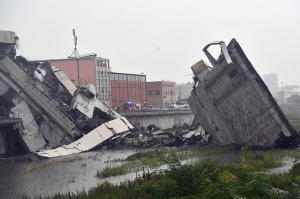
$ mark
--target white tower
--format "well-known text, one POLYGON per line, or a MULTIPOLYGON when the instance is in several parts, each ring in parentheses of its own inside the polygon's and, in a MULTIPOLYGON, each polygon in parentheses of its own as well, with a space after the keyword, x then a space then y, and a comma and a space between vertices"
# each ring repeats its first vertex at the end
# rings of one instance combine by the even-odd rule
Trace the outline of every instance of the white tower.
POLYGON ((276 74, 270 73, 272 74, 265 74, 263 75, 263 79, 269 90, 273 96, 273 97, 277 97, 278 87, 278 75, 276 74))

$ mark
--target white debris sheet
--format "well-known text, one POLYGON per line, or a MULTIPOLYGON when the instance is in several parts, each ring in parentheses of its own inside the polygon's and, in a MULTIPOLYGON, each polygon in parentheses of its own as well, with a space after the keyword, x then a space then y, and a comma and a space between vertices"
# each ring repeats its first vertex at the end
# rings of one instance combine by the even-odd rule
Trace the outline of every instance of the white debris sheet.
POLYGON ((46 144, 46 143, 34 118, 29 108, 28 104, 24 101, 22 101, 10 110, 14 113, 14 115, 20 117, 18 118, 22 118, 22 122, 23 128, 21 128, 20 133, 20 134, 26 145, 31 152, 33 152, 37 151, 46 144))
POLYGON ((37 152, 35 153, 39 156, 51 158, 49 157, 57 157, 67 155, 75 154, 87 151, 95 147, 100 144, 114 135, 115 132, 117 134, 122 133, 128 131, 134 128, 130 123, 125 117, 121 117, 103 124, 98 127, 71 144, 62 146, 55 149, 48 150, 37 152))

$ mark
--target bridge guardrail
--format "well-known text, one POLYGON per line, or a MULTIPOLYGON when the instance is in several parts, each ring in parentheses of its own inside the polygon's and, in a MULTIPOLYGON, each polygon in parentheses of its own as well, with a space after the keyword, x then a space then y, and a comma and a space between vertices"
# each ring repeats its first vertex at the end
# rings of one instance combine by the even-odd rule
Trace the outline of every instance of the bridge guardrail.
POLYGON ((19 114, 17 117, 13 114, 12 116, 10 113, 4 112, 0 112, 0 119, 19 119, 19 114))

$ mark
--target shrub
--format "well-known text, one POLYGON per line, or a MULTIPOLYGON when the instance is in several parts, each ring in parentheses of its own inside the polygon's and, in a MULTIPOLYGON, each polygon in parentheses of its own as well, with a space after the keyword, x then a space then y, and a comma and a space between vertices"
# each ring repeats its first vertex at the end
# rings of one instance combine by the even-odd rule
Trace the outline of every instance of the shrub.
POLYGON ((294 176, 300 176, 300 163, 295 163, 297 164, 294 164, 289 172, 289 174, 293 175, 294 176))
POLYGON ((189 129, 190 127, 190 125, 186 123, 184 123, 182 127, 184 129, 189 129))

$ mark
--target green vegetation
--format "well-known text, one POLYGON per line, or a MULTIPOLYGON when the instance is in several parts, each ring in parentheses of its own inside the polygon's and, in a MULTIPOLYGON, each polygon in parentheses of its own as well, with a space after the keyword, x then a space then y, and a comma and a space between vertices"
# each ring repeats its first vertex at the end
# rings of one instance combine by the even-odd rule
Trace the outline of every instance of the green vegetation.
POLYGON ((174 133, 180 131, 182 131, 189 130, 190 126, 189 124, 185 123, 181 126, 176 125, 178 124, 174 124, 172 128, 168 129, 165 129, 163 130, 169 132, 174 133))
POLYGON ((100 173, 99 170, 96 174, 96 177, 108 177, 112 176, 121 175, 125 174, 131 171, 130 168, 130 164, 123 164, 121 165, 112 167, 110 166, 106 166, 100 173))
MULTIPOLYGON (((117 159, 110 162, 125 162, 121 165, 114 166, 113 167, 111 163, 110 166, 106 166, 103 170, 97 171, 96 176, 99 177, 106 177, 118 175, 122 175, 131 172, 135 172, 140 171, 144 168, 157 168, 162 165, 167 164, 174 161, 175 156, 179 161, 186 160, 191 160, 196 157, 208 155, 216 154, 228 151, 233 150, 232 148, 222 147, 218 148, 202 148, 184 149, 184 148, 176 150, 172 149, 158 149, 146 151, 140 151, 128 157, 124 160, 117 159)), ((109 161, 105 162, 109 164, 109 161)))
MULTIPOLYGON (((58 199, 76 198, 81 199, 90 198, 109 199, 150 198, 203 198, 207 199, 211 198, 215 199, 220 198, 260 198, 265 199, 296 198, 300 198, 300 162, 298 159, 292 168, 288 173, 276 174, 266 174, 266 169, 280 165, 280 159, 287 155, 293 157, 299 157, 299 151, 278 150, 253 152, 246 147, 242 147, 239 159, 232 163, 223 164, 214 159, 195 163, 191 162, 181 166, 179 153, 172 151, 166 151, 169 158, 165 158, 165 163, 169 164, 169 169, 145 174, 148 177, 138 178, 133 181, 127 181, 123 182, 119 185, 114 185, 107 182, 100 184, 86 192, 86 191, 79 192, 75 194, 70 193, 62 194, 57 194, 53 197, 47 197, 58 199)), ((148 158, 156 155, 160 156, 164 155, 158 149, 151 152, 140 152, 128 157, 125 161, 137 161, 143 159, 145 154, 148 158)))
MULTIPOLYGON (((175 150, 173 149, 158 149, 146 151, 139 151, 123 160, 119 159, 111 160, 111 162, 123 162, 123 164, 114 166, 112 164, 108 165, 102 170, 97 172, 95 176, 98 177, 107 177, 126 174, 127 173, 140 171, 145 168, 149 169, 153 169, 157 168, 162 165, 172 163, 175 159, 179 161, 187 160, 194 161, 194 158, 201 156, 212 155, 226 152, 234 150, 233 148, 225 147, 217 147, 215 148, 199 148, 185 149, 183 148, 175 150)), ((248 162, 247 166, 255 167, 257 170, 261 170, 278 167, 282 166, 281 160, 283 156, 284 157, 288 156, 296 159, 300 159, 300 153, 296 151, 279 150, 261 151, 252 152, 246 147, 241 149, 241 153, 242 159, 235 161, 240 164, 244 162, 248 162)), ((109 161, 105 162, 109 164, 109 161)))
POLYGON ((286 112, 285 114, 290 123, 295 130, 299 131, 300 129, 300 114, 295 114, 286 112))

